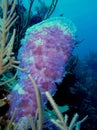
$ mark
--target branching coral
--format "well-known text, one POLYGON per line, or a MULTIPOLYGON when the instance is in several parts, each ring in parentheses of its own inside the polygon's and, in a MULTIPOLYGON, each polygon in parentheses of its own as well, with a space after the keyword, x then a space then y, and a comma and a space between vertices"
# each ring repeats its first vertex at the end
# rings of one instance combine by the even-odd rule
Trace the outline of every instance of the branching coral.
POLYGON ((11 28, 18 18, 18 15, 17 17, 15 11, 14 13, 16 2, 16 0, 8 2, 8 0, 2 0, 4 1, 0 1, 0 6, 2 10, 2 15, 0 19, 0 75, 2 74, 9 69, 13 67, 15 67, 15 65, 14 64, 18 62, 15 61, 15 57, 12 55, 14 54, 13 51, 12 51, 15 38, 16 30, 14 29, 11 37, 10 34, 10 30, 11 28))
POLYGON ((60 128, 60 130, 73 130, 75 127, 75 130, 80 130, 81 124, 87 119, 88 115, 85 116, 82 120, 78 121, 77 121, 79 116, 76 112, 74 115, 74 117, 72 117, 72 119, 69 125, 68 124, 68 116, 66 113, 64 117, 63 116, 59 110, 57 106, 57 105, 52 97, 49 92, 47 92, 45 93, 48 99, 56 113, 58 117, 58 119, 54 119, 52 118, 51 120, 54 124, 60 128))

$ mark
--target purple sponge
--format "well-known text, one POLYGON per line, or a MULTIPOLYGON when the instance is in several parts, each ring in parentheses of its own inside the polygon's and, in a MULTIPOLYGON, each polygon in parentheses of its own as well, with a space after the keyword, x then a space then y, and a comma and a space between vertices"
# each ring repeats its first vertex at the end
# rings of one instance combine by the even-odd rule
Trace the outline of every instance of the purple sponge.
POLYGON ((33 86, 33 85, 28 77, 28 74, 31 74, 36 83, 40 90, 42 98, 43 103, 43 107, 46 104, 47 100, 45 94, 46 91, 49 91, 53 96, 56 91, 56 87, 55 82, 60 83, 65 75, 66 74, 65 67, 70 58, 71 55, 74 47, 75 33, 76 29, 72 22, 68 20, 65 18, 57 17, 59 18, 53 18, 46 20, 27 29, 26 33, 25 38, 21 41, 22 45, 19 51, 18 58, 19 62, 20 60, 20 65, 18 65, 22 68, 26 68, 26 70, 24 71, 17 71, 18 75, 18 82, 16 86, 14 88, 11 94, 12 97, 10 107, 10 114, 11 116, 16 106, 17 110, 15 120, 17 121, 22 117, 28 117, 26 116, 30 114, 34 117, 37 107, 35 93, 33 86))

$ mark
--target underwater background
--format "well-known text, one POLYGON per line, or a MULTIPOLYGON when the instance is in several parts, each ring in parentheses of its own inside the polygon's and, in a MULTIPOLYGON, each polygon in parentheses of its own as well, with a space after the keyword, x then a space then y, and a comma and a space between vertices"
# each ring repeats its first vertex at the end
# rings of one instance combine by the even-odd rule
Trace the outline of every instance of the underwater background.
MULTIPOLYGON (((14 68, 13 66, 5 69, 7 70, 2 74, 0 71, 0 130, 31 130, 31 121, 34 120, 35 126, 34 130, 93 130, 97 130, 97 68, 97 9, 97 0, 91 1, 92 0, 16 0, 18 1, 15 8, 15 12, 19 17, 10 29, 9 34, 9 38, 11 37, 14 28, 17 29, 15 38, 14 43, 12 46, 15 57, 15 59, 21 63, 15 63, 17 64, 14 68), (30 99, 35 99, 35 95, 33 93, 32 97, 28 95, 20 96, 28 86, 27 91, 35 92, 29 87, 34 83, 31 79, 32 83, 31 85, 30 81, 31 77, 27 81, 27 76, 30 72, 30 66, 29 68, 30 60, 32 63, 33 59, 29 58, 31 55, 27 52, 27 48, 29 52, 33 46, 28 47, 29 43, 29 36, 31 31, 30 27, 32 27, 32 32, 34 32, 38 27, 43 28, 41 26, 41 22, 45 22, 45 18, 48 22, 49 17, 53 21, 56 16, 57 20, 63 18, 70 19, 74 24, 77 30, 76 35, 74 39, 74 47, 70 36, 71 44, 70 49, 66 55, 71 54, 70 60, 66 61, 66 65, 62 71, 64 70, 65 72, 59 80, 61 79, 61 82, 53 81, 56 83, 52 84, 51 77, 48 83, 43 85, 43 91, 47 89, 52 93, 52 97, 57 105, 58 110, 62 114, 64 122, 60 121, 60 116, 57 123, 58 116, 56 111, 53 106, 51 102, 47 102, 47 105, 43 105, 43 109, 44 113, 39 113, 37 115, 36 120, 29 117, 18 120, 21 116, 21 111, 23 111, 25 116, 26 111, 24 110, 27 106, 26 102, 30 99), (37 122, 42 118, 38 117, 44 114, 44 122, 40 121, 40 127, 37 122), (15 106, 18 108, 19 114, 13 113, 15 106), (51 8, 55 10, 50 12, 51 14, 48 13, 49 8, 52 2, 53 3, 51 8), (31 1, 33 2, 30 12, 30 16, 28 19, 29 10, 31 1), (25 67, 28 67, 27 73, 23 72, 25 67), (25 122, 20 122, 20 127, 16 120, 20 121, 22 120, 25 122), (27 119, 29 119, 28 124, 25 126, 27 119), (19 107, 18 102, 21 102, 22 105, 19 107), (57 1, 55 6, 54 4, 53 1, 57 1), (51 88, 48 88, 50 84, 51 88), (28 45, 25 44, 28 42, 28 45)), ((49 62, 53 65, 50 67, 54 68, 59 65, 60 67, 63 62, 61 64, 61 57, 59 53, 59 59, 54 61, 54 66, 53 62, 49 62)), ((37 104, 34 104, 35 108, 32 109, 32 100, 30 100, 31 102, 28 108, 27 112, 36 111, 37 104)), ((47 73, 47 77, 48 75, 52 76, 52 71, 56 76, 57 74, 56 72, 55 74, 53 69, 47 73)), ((12 4, 8 8, 9 13, 10 11, 14 0, 12 0, 12 4)), ((42 61, 45 65, 45 62, 41 60, 40 62, 36 62, 41 66, 42 61)), ((41 96, 39 97, 40 105, 46 101, 41 102, 41 96)), ((45 75, 40 74, 39 76, 45 79, 45 75)), ((56 69, 55 71, 61 73, 61 69, 56 69)), ((2 19, 2 12, 0 7, 0 16, 2 19)), ((72 26, 67 24, 70 28, 73 33, 72 26)), ((32 70, 36 69, 31 70, 37 77, 37 73, 32 70)), ((68 39, 66 42, 67 46, 68 51, 68 39)), ((58 56, 55 50, 55 56, 58 56)), ((7 64, 10 60, 8 58, 7 64)), ((41 56, 44 57, 45 53, 41 56)), ((47 64, 49 68, 50 64, 47 64)), ((45 99, 45 96, 42 97, 45 99)), ((5 46, 8 44, 7 42, 5 46)), ((62 54, 62 58, 64 57, 62 54)), ((1 26, 2 21, 0 25, 1 26)), ((41 88, 40 91, 41 94, 41 88)))
MULTIPOLYGON (((93 1, 89 0, 59 0, 57 4, 56 8, 51 16, 52 17, 57 17, 61 15, 72 20, 76 26, 77 28, 77 35, 79 40, 82 40, 82 44, 79 45, 79 47, 77 47, 76 52, 81 58, 83 57, 91 51, 94 50, 92 51, 97 51, 97 40, 96 36, 97 32, 97 7, 96 9, 97 0, 93 1)), ((24 5, 27 9, 29 7, 29 3, 27 6, 27 2, 24 0, 23 1, 24 5)), ((44 1, 46 5, 50 5, 48 4, 52 1, 51 0, 45 1, 47 0, 42 0, 44 1)), ((35 6, 39 4, 37 0, 34 4, 35 4, 35 6)))

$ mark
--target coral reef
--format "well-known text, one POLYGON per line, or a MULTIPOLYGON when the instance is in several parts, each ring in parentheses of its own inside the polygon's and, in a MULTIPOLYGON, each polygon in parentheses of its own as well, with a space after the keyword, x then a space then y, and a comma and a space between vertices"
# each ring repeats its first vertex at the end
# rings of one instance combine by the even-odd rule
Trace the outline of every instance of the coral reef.
MULTIPOLYGON (((32 6, 35 0, 30 0, 29 5, 28 11, 23 5, 21 0, 15 1, 17 0, 2 0, 0 3, 0 40, 1 38, 0 45, 0 130, 14 130, 18 129, 18 130, 22 129, 26 130, 30 128, 36 130, 47 130, 58 129, 71 130, 74 128, 78 130, 80 129, 80 125, 86 120, 88 116, 83 115, 81 119, 77 120, 79 115, 75 112, 76 114, 72 113, 72 119, 70 116, 68 121, 68 115, 64 112, 68 110, 68 107, 66 106, 59 107, 54 101, 51 95, 54 95, 57 89, 56 84, 59 85, 63 79, 66 75, 66 73, 70 74, 72 72, 73 73, 72 67, 75 67, 76 61, 73 65, 69 63, 69 67, 67 67, 68 61, 70 60, 75 43, 75 35, 76 29, 72 22, 68 19, 59 17, 50 19, 48 19, 54 11, 59 0, 52 0, 48 7, 45 2, 41 0, 38 0, 40 6, 36 8, 36 14, 32 14, 32 6), (49 101, 52 106, 53 110, 51 111, 44 108, 48 107, 45 104, 49 101), (20 63, 19 67, 16 65, 20 63), (17 57, 19 61, 16 61, 17 57), (16 75, 16 69, 18 69, 16 75), (24 39, 21 41, 22 37, 24 39)), ((94 66, 94 70, 96 70, 95 63, 89 65, 94 66)), ((72 89, 72 93, 76 93, 74 89, 72 89)), ((92 110, 96 111, 94 105, 92 110)), ((89 82, 93 81, 87 78, 89 82)), ((88 98, 91 95, 89 91, 88 98)), ((91 92, 95 93, 95 89, 91 92)), ((94 97, 92 101, 96 101, 94 97)), ((91 62, 88 60, 89 64, 91 62)), ((90 70, 89 74, 92 72, 90 70)), ((82 87, 80 87, 80 91, 82 87)))

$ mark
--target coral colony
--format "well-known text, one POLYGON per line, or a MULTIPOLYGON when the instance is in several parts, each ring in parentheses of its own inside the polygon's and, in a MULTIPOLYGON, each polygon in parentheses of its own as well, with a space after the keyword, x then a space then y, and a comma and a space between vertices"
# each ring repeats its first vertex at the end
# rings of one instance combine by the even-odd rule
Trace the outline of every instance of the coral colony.
POLYGON ((43 108, 44 107, 47 101, 45 94, 46 91, 49 91, 53 96, 56 91, 56 87, 55 83, 60 83, 65 75, 66 74, 65 67, 70 58, 71 55, 74 47, 74 42, 76 29, 72 22, 65 18, 57 17, 59 18, 51 18, 35 25, 27 29, 25 37, 21 42, 22 44, 20 50, 19 49, 18 60, 20 61, 20 65, 18 65, 22 68, 25 68, 25 71, 17 71, 18 77, 18 82, 11 94, 11 98, 10 115, 11 117, 16 106, 17 109, 15 117, 15 121, 17 122, 20 118, 23 119, 21 120, 26 119, 27 115, 32 114, 30 115, 34 116, 37 108, 35 92, 33 86, 33 85, 28 77, 28 74, 31 74, 36 83, 38 88, 40 89, 43 104, 43 108))

